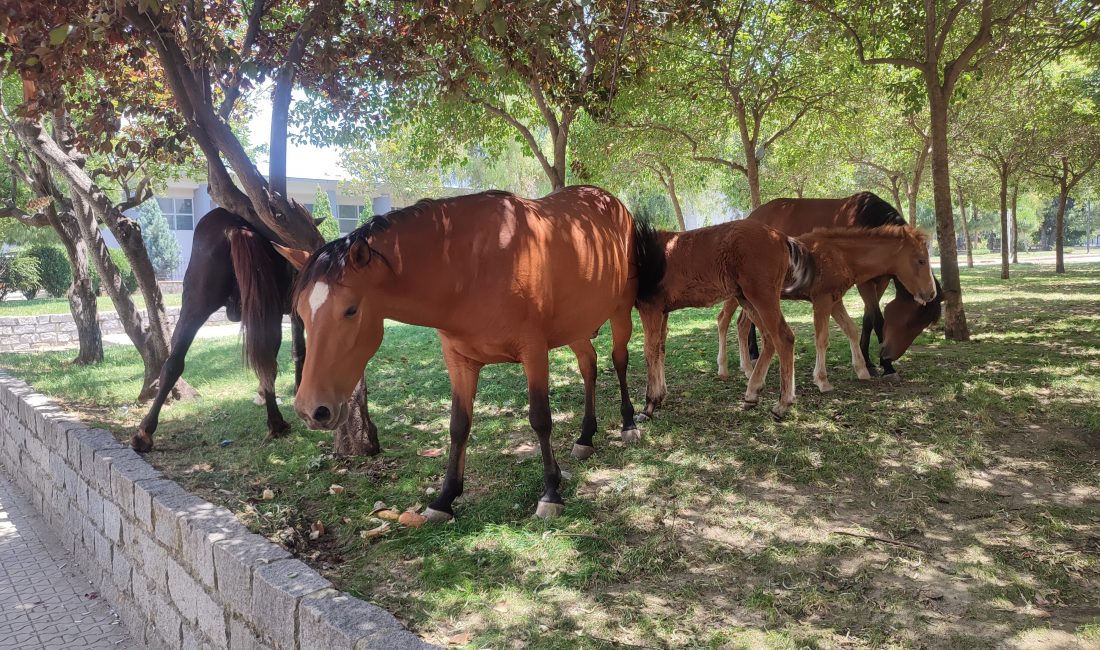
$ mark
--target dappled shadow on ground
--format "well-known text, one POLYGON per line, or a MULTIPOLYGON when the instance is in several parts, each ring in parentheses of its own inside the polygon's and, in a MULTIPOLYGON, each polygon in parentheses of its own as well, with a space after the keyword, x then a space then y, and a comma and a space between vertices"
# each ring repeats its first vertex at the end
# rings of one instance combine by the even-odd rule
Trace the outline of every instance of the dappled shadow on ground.
MULTIPOLYGON (((668 348, 669 398, 655 420, 644 424, 644 444, 628 448, 616 440, 620 422, 606 330, 600 338, 598 454, 581 463, 566 456, 580 425, 582 390, 571 353, 554 352, 551 378, 556 450, 567 479, 565 516, 549 523, 530 517, 541 486, 541 464, 526 416, 525 382, 519 366, 491 366, 482 376, 458 522, 433 528, 396 530, 368 543, 358 533, 377 524, 369 516, 377 499, 402 509, 425 504, 439 484, 446 459, 421 453, 445 447, 449 386, 434 333, 394 326, 368 372, 372 412, 386 453, 373 459, 333 460, 327 434, 295 428, 288 439, 265 445, 261 411, 250 404, 254 381, 242 368, 233 342, 199 342, 188 362, 187 378, 203 392, 203 401, 169 406, 153 461, 205 496, 234 508, 254 529, 280 540, 350 591, 384 605, 428 639, 484 647, 728 646, 733 647, 1083 647, 1100 643, 1100 378, 1099 266, 1073 267, 1064 279, 1026 267, 1006 289, 987 268, 964 275, 975 340, 957 344, 927 332, 898 364, 904 382, 856 381, 845 344, 835 331, 828 360, 835 393, 819 394, 811 381, 813 354, 808 308, 794 304, 786 310, 796 331, 798 402, 787 421, 775 424, 764 409, 740 411, 744 380, 716 378, 713 309, 673 313, 668 348), (320 519, 329 531, 313 543, 301 532, 320 519), (347 488, 341 496, 327 493, 332 482, 347 488), (258 499, 267 486, 277 493, 273 501, 258 499)), ((122 402, 116 387, 93 386, 95 377, 57 379, 56 392, 83 400, 122 402)), ((632 344, 632 393, 642 395, 645 374, 639 335, 632 344)), ((119 430, 133 425, 143 410, 99 414, 119 430)), ((777 396, 777 366, 771 374, 764 402, 777 396)), ((121 374, 141 376, 119 360, 121 374)))

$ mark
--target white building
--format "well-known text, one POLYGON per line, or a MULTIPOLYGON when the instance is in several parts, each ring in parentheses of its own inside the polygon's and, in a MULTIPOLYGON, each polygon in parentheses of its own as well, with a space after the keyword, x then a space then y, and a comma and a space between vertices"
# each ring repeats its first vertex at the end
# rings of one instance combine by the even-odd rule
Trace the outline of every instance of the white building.
MULTIPOLYGON (((155 196, 174 236, 179 244, 181 264, 171 279, 182 280, 191 255, 194 228, 198 220, 217 206, 208 193, 205 180, 188 180, 170 181, 165 188, 155 196)), ((358 225, 360 213, 366 205, 370 214, 381 214, 393 209, 391 194, 380 189, 369 197, 352 196, 340 190, 340 179, 326 178, 287 178, 287 195, 312 210, 318 187, 327 194, 333 215, 338 221, 342 233, 348 233, 358 225)), ((117 247, 117 242, 109 231, 103 230, 109 247, 117 247)))

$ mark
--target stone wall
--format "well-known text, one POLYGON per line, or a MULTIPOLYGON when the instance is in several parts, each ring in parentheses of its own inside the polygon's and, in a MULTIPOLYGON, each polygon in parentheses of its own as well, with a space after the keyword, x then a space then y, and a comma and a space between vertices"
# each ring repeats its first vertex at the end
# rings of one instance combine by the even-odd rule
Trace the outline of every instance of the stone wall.
MULTIPOLYGON (((0 317, 0 352, 25 351, 40 349, 78 346, 79 342, 76 325, 70 313, 32 316, 10 316, 0 317)), ((101 331, 104 336, 125 333, 116 312, 100 311, 99 316, 101 331)), ((224 309, 220 309, 209 318, 207 324, 229 324, 224 309)), ((174 328, 179 312, 180 307, 168 307, 167 314, 170 328, 174 328)))
POLYGON ((91 428, 69 417, 45 397, 0 370, 0 461, 108 602, 116 609, 132 636, 152 648, 230 648, 234 650, 364 650, 368 648, 431 648, 405 629, 389 612, 334 589, 330 582, 276 544, 250 532, 229 512, 185 491, 104 430, 91 428))

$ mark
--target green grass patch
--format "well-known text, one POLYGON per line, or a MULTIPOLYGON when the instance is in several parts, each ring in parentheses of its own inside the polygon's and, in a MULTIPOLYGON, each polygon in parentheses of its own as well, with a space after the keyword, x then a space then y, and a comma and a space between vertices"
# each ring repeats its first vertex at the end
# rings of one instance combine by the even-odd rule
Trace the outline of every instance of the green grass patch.
MULTIPOLYGON (((597 455, 582 463, 567 456, 579 430, 583 398, 574 358, 567 350, 552 353, 551 378, 555 452, 567 473, 565 516, 547 523, 531 517, 541 486, 541 462, 527 420, 525 379, 517 365, 488 366, 482 374, 457 521, 444 526, 395 530, 368 542, 359 533, 378 525, 369 513, 379 499, 400 509, 424 506, 439 487, 446 461, 417 453, 446 446, 450 384, 432 331, 389 323, 382 348, 368 368, 371 410, 385 451, 378 458, 334 459, 329 433, 306 431, 290 410, 290 352, 282 351, 279 390, 294 429, 287 438, 266 443, 263 410, 252 403, 257 380, 242 367, 238 340, 231 338, 198 340, 189 356, 185 377, 203 396, 166 407, 150 461, 192 490, 235 511, 253 529, 290 548, 344 589, 391 609, 410 628, 439 643, 470 631, 470 647, 706 646, 711 647, 985 647, 1001 645, 1043 626, 1086 641, 1097 638, 1100 595, 1100 408, 1100 264, 1074 264, 1060 277, 1049 266, 1017 265, 1012 281, 1000 282, 996 265, 962 271, 973 339, 964 343, 947 342, 939 332, 925 332, 898 365, 903 383, 859 382, 851 370, 848 346, 835 327, 827 360, 834 393, 819 394, 812 383, 813 347, 808 304, 787 303, 784 310, 796 333, 798 402, 787 421, 774 423, 765 410, 741 411, 744 380, 716 378, 715 308, 673 313, 667 352, 670 396, 656 419, 644 424, 644 444, 626 449, 616 439, 620 424, 607 327, 595 343, 600 355, 597 455), (308 524, 323 520, 326 534, 310 542, 308 524), (344 494, 328 494, 333 482, 345 486, 344 494), (269 487, 276 499, 259 499, 269 487)), ((138 357, 127 347, 111 347, 101 367, 65 367, 69 353, 2 354, 0 365, 126 439, 146 409, 133 403, 142 375, 138 357)), ((645 380, 640 331, 631 345, 630 383, 639 407, 645 380)), ((777 398, 777 369, 772 370, 764 400, 777 398)), ((862 311, 854 292, 847 300, 852 314, 862 311)))
MULTIPOLYGON (((67 298, 39 297, 31 300, 19 300, 7 299, 0 301, 0 317, 13 316, 32 316, 54 314, 69 314, 70 310, 67 298)), ((109 296, 99 296, 97 300, 97 310, 102 313, 112 313, 114 309, 109 296)), ((164 299, 166 306, 180 306, 183 294, 176 293, 164 293, 164 299)), ((131 297, 138 308, 144 308, 144 299, 138 292, 131 297)))

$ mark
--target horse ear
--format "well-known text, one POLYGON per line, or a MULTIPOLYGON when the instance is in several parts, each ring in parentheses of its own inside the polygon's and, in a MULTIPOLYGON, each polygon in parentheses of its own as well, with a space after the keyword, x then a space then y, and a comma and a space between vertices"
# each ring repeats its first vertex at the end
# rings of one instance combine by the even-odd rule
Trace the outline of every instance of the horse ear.
POLYGON ((298 270, 301 271, 310 258, 311 253, 304 250, 285 247, 272 242, 273 247, 298 270))
POLYGON ((314 218, 314 225, 319 227, 324 221, 327 217, 317 217, 319 218, 314 218))

